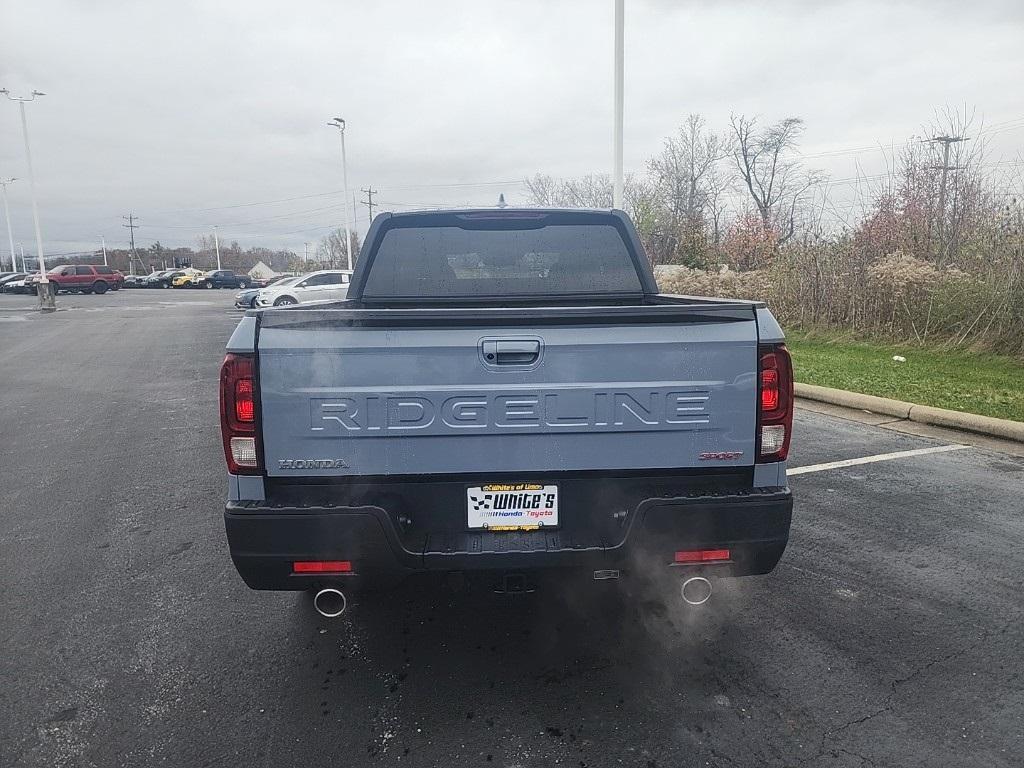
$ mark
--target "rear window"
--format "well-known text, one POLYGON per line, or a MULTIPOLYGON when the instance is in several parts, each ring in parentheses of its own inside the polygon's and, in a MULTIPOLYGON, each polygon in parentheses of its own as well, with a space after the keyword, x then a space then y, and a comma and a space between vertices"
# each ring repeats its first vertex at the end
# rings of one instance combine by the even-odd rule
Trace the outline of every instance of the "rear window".
POLYGON ((396 226, 385 233, 370 265, 363 292, 363 298, 462 297, 488 297, 641 292, 642 286, 629 250, 619 229, 612 224, 554 224, 511 228, 508 221, 500 221, 491 226, 477 222, 466 228, 458 226, 396 226))

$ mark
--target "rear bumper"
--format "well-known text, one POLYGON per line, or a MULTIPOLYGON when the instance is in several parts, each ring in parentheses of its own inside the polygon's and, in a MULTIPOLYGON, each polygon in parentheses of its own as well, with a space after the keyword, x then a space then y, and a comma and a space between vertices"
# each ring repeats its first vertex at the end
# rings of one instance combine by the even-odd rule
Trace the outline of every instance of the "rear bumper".
POLYGON ((626 528, 614 541, 582 540, 559 531, 504 533, 446 531, 426 534, 413 549, 404 542, 390 512, 376 506, 286 505, 251 501, 228 502, 224 513, 231 558, 245 583, 253 589, 300 590, 343 582, 348 588, 394 583, 413 573, 433 571, 518 570, 572 568, 583 570, 615 569, 628 573, 631 568, 651 564, 726 577, 770 573, 781 557, 788 541, 793 502, 789 488, 767 488, 745 491, 644 499, 622 525, 626 528), (297 560, 351 560, 354 573, 337 576, 292 575, 292 563, 297 560), (696 566, 673 566, 674 552, 695 549, 730 549, 730 562, 696 566))

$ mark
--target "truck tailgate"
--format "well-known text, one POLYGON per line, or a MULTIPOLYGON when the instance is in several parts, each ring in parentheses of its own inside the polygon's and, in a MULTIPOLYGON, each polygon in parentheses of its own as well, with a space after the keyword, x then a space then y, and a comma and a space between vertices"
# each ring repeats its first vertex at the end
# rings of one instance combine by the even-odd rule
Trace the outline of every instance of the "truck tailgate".
POLYGON ((662 317, 611 323, 546 322, 542 315, 535 325, 480 325, 440 322, 403 324, 283 322, 263 322, 258 337, 258 367, 263 449, 268 477, 329 477, 591 470, 624 470, 752 465, 754 457, 755 413, 758 332, 753 309, 736 310, 720 318, 696 317, 686 322, 668 322, 662 317))

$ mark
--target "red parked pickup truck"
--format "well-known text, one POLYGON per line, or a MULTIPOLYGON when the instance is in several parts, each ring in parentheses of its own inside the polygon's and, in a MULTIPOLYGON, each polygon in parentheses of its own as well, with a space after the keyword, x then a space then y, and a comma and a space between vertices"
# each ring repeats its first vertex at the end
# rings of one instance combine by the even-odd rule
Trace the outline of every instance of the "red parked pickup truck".
MULTIPOLYGON (((121 272, 108 266, 100 265, 62 265, 47 271, 47 278, 54 286, 55 292, 68 291, 103 294, 108 290, 119 290, 125 278, 121 272)), ((31 284, 26 279, 26 287, 34 290, 38 279, 38 275, 33 275, 31 284)))

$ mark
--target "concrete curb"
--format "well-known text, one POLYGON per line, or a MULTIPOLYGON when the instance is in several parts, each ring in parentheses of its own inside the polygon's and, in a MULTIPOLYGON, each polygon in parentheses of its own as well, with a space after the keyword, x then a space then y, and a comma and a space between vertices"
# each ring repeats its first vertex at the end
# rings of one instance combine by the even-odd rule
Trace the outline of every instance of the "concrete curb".
POLYGON ((926 406, 880 397, 813 385, 795 383, 795 393, 797 397, 870 412, 930 425, 957 429, 1024 443, 1024 422, 996 418, 926 406))

